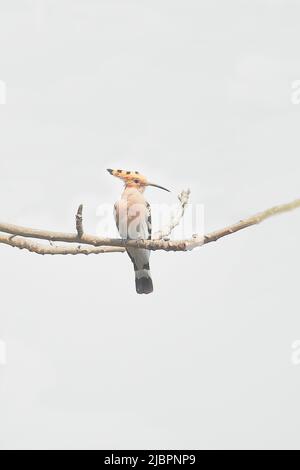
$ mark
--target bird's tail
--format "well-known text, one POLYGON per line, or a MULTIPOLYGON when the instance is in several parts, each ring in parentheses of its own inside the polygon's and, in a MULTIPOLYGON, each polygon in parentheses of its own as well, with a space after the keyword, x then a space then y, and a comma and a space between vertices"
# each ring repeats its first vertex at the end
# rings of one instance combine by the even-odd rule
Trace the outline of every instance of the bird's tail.
POLYGON ((136 291, 139 294, 148 294, 153 292, 153 285, 151 276, 150 271, 149 261, 150 251, 143 249, 132 249, 128 248, 127 252, 133 264, 135 273, 135 277, 136 291))
POLYGON ((136 292, 139 294, 148 294, 152 292, 153 292, 153 285, 150 270, 142 269, 144 270, 139 270, 135 271, 135 276, 136 292))

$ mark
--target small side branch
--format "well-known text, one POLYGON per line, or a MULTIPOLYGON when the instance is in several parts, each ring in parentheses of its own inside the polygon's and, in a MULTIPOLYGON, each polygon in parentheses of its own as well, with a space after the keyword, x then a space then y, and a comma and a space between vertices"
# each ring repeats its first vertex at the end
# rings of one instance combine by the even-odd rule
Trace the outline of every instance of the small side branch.
POLYGON ((184 189, 178 196, 179 202, 180 200, 180 205, 177 212, 172 216, 168 227, 167 227, 163 230, 156 232, 153 236, 153 240, 160 239, 164 239, 169 236, 176 226, 178 226, 180 222, 184 215, 186 207, 188 203, 190 194, 190 190, 188 188, 185 192, 184 189))
POLYGON ((83 226, 83 205, 81 204, 78 209, 76 216, 76 228, 79 239, 80 237, 81 239, 84 233, 83 226))

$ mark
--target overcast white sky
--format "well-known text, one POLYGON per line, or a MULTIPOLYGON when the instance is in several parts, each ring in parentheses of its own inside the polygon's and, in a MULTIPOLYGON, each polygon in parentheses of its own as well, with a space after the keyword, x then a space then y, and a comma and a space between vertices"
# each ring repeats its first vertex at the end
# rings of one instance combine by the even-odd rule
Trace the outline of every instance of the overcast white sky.
MULTIPOLYGON (((121 184, 106 173, 105 168, 134 169, 174 191, 171 195, 154 189, 147 190, 149 203, 174 203, 180 189, 191 187, 193 204, 204 203, 206 230, 214 230, 267 207, 299 197, 299 131, 300 105, 292 104, 292 83, 300 78, 299 41, 300 1, 257 0, 121 0, 0 0, 0 78, 7 86, 7 103, 0 106, 1 220, 35 227, 74 231, 74 213, 79 203, 85 204, 85 223, 90 232, 96 231, 98 204, 114 202, 120 195, 121 184)), ((292 363, 293 342, 300 339, 299 266, 300 213, 295 212, 271 220, 192 253, 151 253, 154 295, 138 296, 135 292, 132 266, 125 255, 115 254, 86 257, 42 257, 0 245, 1 271, 0 339, 7 344, 7 365, 0 365, 0 448, 61 448, 114 449, 143 448, 299 448, 299 404, 300 366, 292 363)))

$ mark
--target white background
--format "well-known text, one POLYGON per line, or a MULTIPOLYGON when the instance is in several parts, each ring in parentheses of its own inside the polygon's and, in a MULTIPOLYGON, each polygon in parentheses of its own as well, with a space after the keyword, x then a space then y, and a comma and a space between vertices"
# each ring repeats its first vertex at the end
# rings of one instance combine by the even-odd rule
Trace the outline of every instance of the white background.
MULTIPOLYGON (((193 204, 204 203, 206 231, 214 230, 268 207, 299 197, 299 131, 300 105, 292 104, 292 83, 300 78, 299 43, 300 2, 285 0, 193 0, 72 0, 0 0, 0 79, 7 84, 7 103, 0 106, 0 220, 46 229, 74 231, 74 214, 79 203, 85 204, 85 228, 95 232, 99 203, 113 203, 120 196, 121 184, 105 171, 107 167, 141 171, 155 182, 173 189, 172 195, 152 188, 146 192, 150 203, 174 203, 180 189, 191 187, 193 204)), ((299 264, 300 213, 296 211, 270 220, 189 254, 156 252, 150 256, 155 293, 146 297, 135 294, 133 269, 127 255, 115 254, 84 257, 43 257, 0 245, 1 272, 0 339, 7 344, 7 365, 0 365, 0 445, 1 449, 76 448, 116 449, 143 448, 299 448, 299 402, 300 368, 292 359, 292 344, 300 338, 299 264)))

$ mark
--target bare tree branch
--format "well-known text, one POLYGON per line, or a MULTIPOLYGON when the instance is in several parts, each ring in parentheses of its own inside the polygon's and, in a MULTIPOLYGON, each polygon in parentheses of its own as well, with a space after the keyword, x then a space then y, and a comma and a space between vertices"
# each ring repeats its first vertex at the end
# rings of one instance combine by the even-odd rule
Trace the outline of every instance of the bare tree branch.
POLYGON ((36 242, 26 238, 17 236, 4 235, 0 234, 0 243, 26 250, 33 252, 40 255, 76 255, 80 254, 85 255, 118 252, 118 253, 126 251, 124 248, 114 247, 107 247, 103 246, 99 247, 83 246, 79 245, 75 246, 68 244, 57 246, 52 245, 48 246, 44 244, 36 242))
POLYGON ((238 231, 260 223, 268 218, 293 210, 300 207, 300 198, 290 203, 276 206, 220 230, 215 231, 203 236, 195 236, 191 239, 185 240, 127 240, 97 237, 93 235, 83 234, 80 238, 78 234, 48 231, 22 227, 10 224, 0 223, 0 232, 4 232, 10 234, 9 236, 0 235, 0 243, 2 243, 35 252, 39 254, 82 254, 114 252, 123 252, 125 247, 140 248, 145 248, 150 250, 179 251, 185 251, 190 250, 208 243, 216 241, 225 236, 230 235, 238 231), (27 238, 31 238, 47 240, 52 242, 79 243, 91 246, 95 248, 67 246, 53 246, 47 247, 43 245, 27 240, 27 238))
POLYGON ((289 212, 298 208, 300 208, 300 198, 289 203, 284 204, 275 206, 246 219, 239 221, 239 222, 221 230, 214 231, 204 236, 204 240, 203 244, 205 244, 216 241, 221 238, 225 236, 230 235, 236 232, 251 226, 256 225, 274 216, 289 212))

